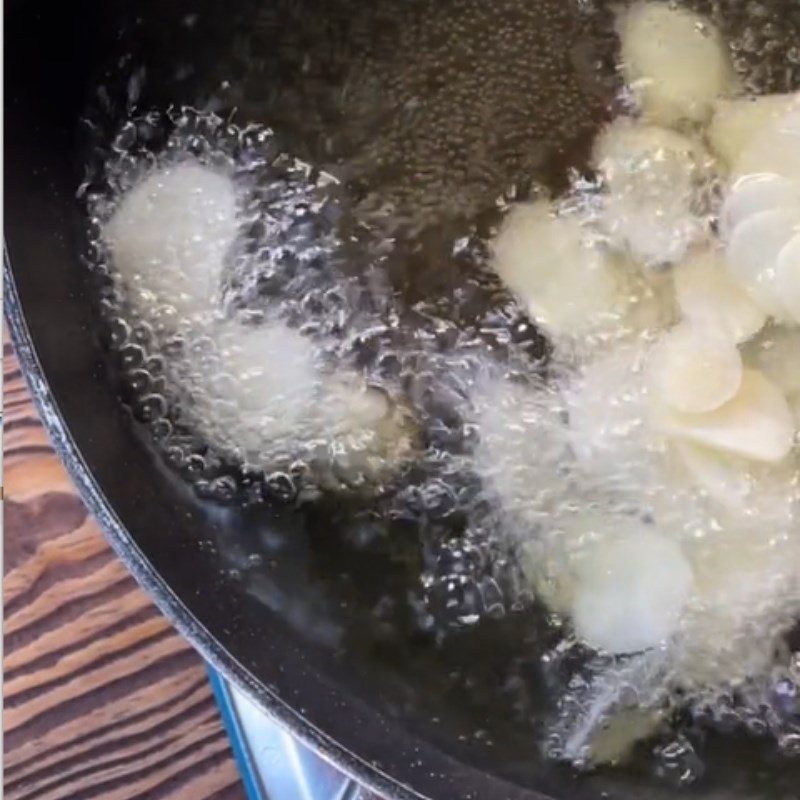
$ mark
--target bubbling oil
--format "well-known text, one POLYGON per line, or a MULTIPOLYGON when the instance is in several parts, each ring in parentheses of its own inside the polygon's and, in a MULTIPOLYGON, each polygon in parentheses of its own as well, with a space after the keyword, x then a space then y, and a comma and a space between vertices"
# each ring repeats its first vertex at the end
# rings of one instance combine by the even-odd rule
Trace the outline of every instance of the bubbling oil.
MULTIPOLYGON (((702 490, 675 479, 669 447, 648 435, 641 369, 657 329, 672 319, 669 307, 623 326, 622 342, 600 329, 575 342, 548 341, 488 267, 491 237, 510 202, 569 188, 560 213, 579 217, 598 242, 611 238, 601 224, 603 185, 572 147, 626 100, 605 102, 617 79, 604 73, 601 90, 571 76, 552 114, 530 115, 550 97, 533 93, 534 103, 508 102, 565 67, 556 45, 569 23, 550 2, 543 27, 534 3, 503 3, 508 25, 485 19, 485 3, 462 3, 454 26, 447 4, 416 4, 401 47, 385 48, 363 37, 344 38, 358 57, 301 43, 285 54, 309 75, 265 99, 251 88, 275 66, 267 59, 253 62, 232 90, 254 114, 277 125, 239 124, 193 109, 139 115, 124 122, 106 150, 101 178, 86 190, 101 315, 123 397, 165 461, 205 499, 234 507, 269 505, 308 506, 330 497, 354 498, 372 521, 414 529, 421 557, 414 607, 417 627, 445 646, 456 633, 514 616, 543 615, 555 645, 536 655, 553 698, 540 743, 546 755, 581 768, 623 759, 634 741, 649 742, 651 768, 668 782, 689 785, 703 776, 702 730, 767 737, 787 759, 800 753, 800 678, 795 623, 800 614, 797 468, 775 476, 774 492, 751 497, 736 521, 737 546, 725 544, 731 523, 702 490), (236 200, 236 238, 222 258, 220 278, 199 313, 143 306, 116 269, 104 231, 131 191, 149 177, 189 162, 230 180, 236 200), (613 657, 590 650, 571 632, 568 610, 575 579, 572 558, 586 546, 629 526, 668 535, 704 564, 705 593, 692 602, 669 646, 613 657), (284 376, 274 385, 275 407, 258 406, 257 424, 239 383, 249 369, 284 376), (490 29, 499 56, 470 71, 475 34, 490 29), (539 46, 546 69, 531 73, 513 54, 539 46), (496 99, 474 125, 477 97, 487 93, 496 99), (326 61, 340 65, 338 85, 323 82, 326 61), (355 419, 347 415, 356 397, 367 409, 355 419), (407 65, 406 52, 419 52, 423 65, 407 65), (295 135, 303 159, 283 145, 295 135), (602 358, 611 345, 625 356, 602 358), (415 106, 429 91, 438 99, 415 106)), ((729 39, 741 85, 750 93, 797 90, 800 64, 777 21, 800 31, 800 20, 777 14, 778 3, 758 4, 758 27, 737 3, 691 3, 708 15, 729 39)), ((704 171, 693 213, 703 230, 716 229, 721 181, 713 168, 704 171)), ((609 43, 610 15, 602 3, 582 3, 583 23, 601 20, 600 44, 609 43)), ((274 32, 280 2, 262 15, 248 47, 274 32)), ((383 33, 391 38, 398 22, 380 2, 369 14, 389 14, 383 33)), ((638 284, 631 287, 632 307, 658 292, 638 284)), ((353 523, 354 541, 363 533, 364 515, 353 523)), ((595 54, 599 41, 589 39, 582 55, 595 54)))

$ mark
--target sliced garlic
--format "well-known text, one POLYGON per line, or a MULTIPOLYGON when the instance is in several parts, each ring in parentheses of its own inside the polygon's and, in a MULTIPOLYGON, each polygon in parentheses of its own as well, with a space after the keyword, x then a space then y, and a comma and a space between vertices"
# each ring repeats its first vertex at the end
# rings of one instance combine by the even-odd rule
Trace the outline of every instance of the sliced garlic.
POLYGON ((800 206, 761 211, 746 218, 733 229, 726 248, 726 262, 731 275, 744 286, 765 312, 779 319, 785 318, 787 311, 775 282, 777 258, 782 249, 796 233, 800 232, 800 206))
POLYGON ((512 292, 523 302, 537 322, 552 334, 579 335, 603 323, 609 317, 619 315, 620 281, 611 259, 598 248, 586 243, 581 223, 574 218, 556 216, 552 205, 545 200, 533 203, 518 205, 508 214, 491 246, 493 267, 512 292))
POLYGON ((680 645, 673 654, 673 663, 684 679, 701 687, 726 682, 737 683, 765 673, 773 662, 777 632, 790 626, 798 611, 798 565, 800 561, 800 538, 795 541, 774 539, 769 523, 757 519, 755 526, 739 528, 733 523, 726 529, 700 537, 687 544, 685 551, 694 569, 696 597, 684 615, 680 645))
POLYGON ((196 162, 186 162, 151 173, 124 195, 119 206, 103 230, 103 237, 109 249, 113 265, 125 284, 132 302, 145 314, 162 317, 165 309, 182 316, 202 315, 215 306, 219 295, 224 258, 237 236, 236 198, 233 183, 229 178, 196 162))
POLYGON ((650 270, 643 271, 638 265, 628 263, 627 268, 628 286, 627 290, 629 305, 622 322, 625 331, 639 335, 644 332, 664 330, 677 320, 677 309, 672 271, 650 270))
POLYGON ((282 322, 268 322, 257 327, 242 325, 235 321, 226 321, 210 330, 217 357, 187 364, 184 380, 192 399, 185 408, 206 440, 221 449, 240 449, 255 455, 264 448, 277 442, 290 439, 296 432, 304 429, 317 401, 319 382, 312 342, 282 322))
POLYGON ((663 709, 656 708, 654 689, 663 680, 667 666, 667 652, 660 648, 608 661, 599 669, 591 670, 587 680, 578 682, 571 686, 571 703, 566 705, 554 728, 559 745, 557 757, 582 767, 621 762, 629 757, 636 742, 654 734, 665 718, 663 709))
POLYGON ((647 409, 647 398, 645 392, 641 349, 633 344, 608 349, 583 367, 578 376, 564 389, 564 402, 568 418, 569 445, 578 459, 586 464, 602 465, 610 458, 618 457, 632 464, 645 446, 649 433, 643 422, 647 409))
POLYGON ((727 48, 715 27, 707 20, 685 9, 664 2, 638 2, 620 14, 618 25, 621 42, 622 73, 639 101, 645 117, 667 125, 672 125, 682 120, 703 122, 711 115, 713 101, 730 90, 732 79, 732 72, 727 48))
POLYGON ((626 117, 619 117, 604 128, 597 137, 592 147, 592 165, 603 174, 607 183, 613 188, 622 188, 633 180, 647 181, 653 173, 665 187, 671 181, 676 181, 683 187, 690 187, 699 169, 710 160, 702 144, 671 129, 652 124, 648 124, 626 117))
POLYGON ((693 213, 701 185, 710 173, 711 160, 700 144, 674 131, 621 118, 612 123, 598 136, 593 149, 592 160, 595 167, 603 176, 607 191, 601 213, 601 224, 615 247, 627 250, 634 259, 649 266, 675 262, 683 256, 690 244, 704 235, 704 227, 701 220, 693 213))
POLYGON ((257 326, 244 325, 233 319, 207 329, 214 342, 215 358, 184 365, 182 379, 189 396, 184 410, 205 439, 220 450, 235 453, 246 462, 270 467, 275 454, 291 454, 300 442, 316 442, 315 480, 325 480, 326 470, 334 465, 337 478, 356 484, 395 465, 413 449, 414 433, 410 416, 395 407, 383 392, 366 384, 361 376, 345 368, 328 377, 318 369, 314 342, 279 320, 268 320, 257 326))
POLYGON ((790 112, 771 121, 750 143, 740 154, 733 167, 733 173, 738 176, 756 173, 774 173, 795 180, 800 180, 800 108, 793 108, 790 112))
POLYGON ((717 100, 714 107, 714 114, 707 132, 708 139, 712 150, 730 166, 735 164, 743 152, 752 142, 770 123, 783 116, 800 100, 800 95, 793 93, 717 100))
POLYGON ((759 212, 783 208, 800 206, 800 182, 771 173, 753 173, 742 177, 735 181, 728 191, 724 200, 720 216, 720 224, 722 237, 727 240, 734 229, 747 218, 759 212))
POLYGON ((685 322, 667 332, 652 349, 648 366, 649 382, 658 399, 672 408, 682 412, 694 414, 713 411, 731 400, 740 389, 743 371, 741 357, 733 339, 707 326, 700 326, 685 322))
POLYGON ((646 529, 642 529, 615 536, 603 538, 590 547, 579 568, 572 614, 576 634, 593 647, 619 654, 638 652, 663 644, 677 630, 681 613, 690 593, 693 581, 691 567, 676 542, 646 529))
POLYGON ((589 743, 591 764, 599 766, 605 764, 618 765, 630 759, 634 745, 639 741, 652 736, 663 722, 663 712, 649 708, 635 707, 628 707, 614 714, 595 734, 589 743))
POLYGON ((795 323, 800 324, 800 224, 798 231, 781 249, 776 260, 775 277, 775 286, 780 298, 782 306, 786 308, 789 314, 795 323))
POLYGON ((777 462, 785 458, 792 448, 795 431, 795 419, 781 390, 759 372, 745 369, 743 373, 740 390, 732 400, 714 411, 700 414, 683 413, 664 407, 657 409, 657 424, 665 434, 758 461, 777 462))
POLYGON ((602 220, 604 229, 609 235, 616 248, 627 251, 635 259, 646 267, 658 267, 675 263, 682 259, 692 244, 701 240, 704 230, 702 222, 685 208, 675 206, 656 209, 649 207, 634 196, 612 194, 607 197, 602 220))
POLYGON ((748 344, 743 352, 745 363, 759 370, 781 390, 787 397, 800 396, 800 329, 774 326, 764 332, 754 341, 748 344))
POLYGON ((413 452, 416 442, 416 432, 411 414, 393 404, 389 396, 379 389, 366 385, 360 375, 340 370, 336 375, 327 377, 322 386, 321 401, 314 411, 314 421, 318 428, 320 436, 329 442, 329 454, 335 469, 336 478, 332 485, 344 480, 352 486, 362 484, 367 480, 373 480, 393 469, 413 452))
POLYGON ((744 506, 750 490, 746 467, 749 462, 735 456, 686 441, 676 440, 673 444, 674 451, 677 455, 683 468, 687 471, 692 485, 696 488, 700 488, 715 500, 727 508, 740 509, 744 506))
POLYGON ((795 490, 793 486, 798 471, 790 458, 776 464, 765 464, 683 440, 674 440, 671 448, 677 459, 681 474, 677 478, 702 491, 717 504, 716 514, 724 513, 725 527, 732 530, 743 525, 762 523, 766 529, 779 530, 792 523, 795 490))
POLYGON ((712 250, 704 250, 693 254, 672 272, 678 305, 685 319, 708 328, 715 328, 731 337, 738 343, 748 340, 762 328, 766 320, 766 314, 753 300, 748 292, 729 274, 719 253, 712 250))

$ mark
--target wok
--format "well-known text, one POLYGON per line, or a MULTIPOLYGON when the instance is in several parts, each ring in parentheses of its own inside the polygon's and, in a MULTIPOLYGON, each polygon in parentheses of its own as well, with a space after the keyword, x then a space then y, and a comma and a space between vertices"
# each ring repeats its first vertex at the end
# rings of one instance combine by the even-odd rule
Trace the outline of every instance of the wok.
MULTIPOLYGON (((409 631, 383 639, 370 614, 385 582, 402 589, 410 578, 389 553, 348 551, 322 514, 287 514, 278 510, 221 508, 201 501, 155 457, 146 439, 118 400, 106 353, 98 340, 92 287, 82 258, 86 248, 84 210, 76 198, 85 165, 85 117, 89 107, 135 104, 143 108, 191 102, 226 73, 218 70, 232 53, 242 56, 239 36, 256 11, 272 4, 165 1, 133 3, 93 0, 46 4, 11 0, 6 6, 5 177, 5 303, 13 340, 46 427, 83 497, 121 559, 162 610, 206 659, 291 731, 353 777, 388 798, 518 800, 675 797, 673 788, 633 768, 578 776, 539 757, 532 733, 536 720, 514 715, 504 684, 513 661, 518 679, 536 691, 536 666, 518 645, 529 623, 512 620, 489 624, 440 646, 409 631)), ((768 753, 745 739, 719 740, 708 740, 709 772, 693 796, 726 798, 797 797, 798 768, 770 763, 768 753)), ((297 35, 336 8, 336 0, 273 4, 293 16, 264 35, 297 35)), ((382 20, 366 15, 366 38, 377 34, 382 20)), ((272 124, 257 105, 239 111, 272 124)), ((609 88, 601 84, 591 90, 596 100, 609 88)))

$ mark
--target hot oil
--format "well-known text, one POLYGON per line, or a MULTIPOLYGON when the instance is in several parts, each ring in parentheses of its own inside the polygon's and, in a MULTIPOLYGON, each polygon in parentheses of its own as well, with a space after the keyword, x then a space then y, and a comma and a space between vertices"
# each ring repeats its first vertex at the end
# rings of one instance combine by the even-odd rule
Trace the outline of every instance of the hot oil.
POLYGON ((307 5, 277 2, 260 9, 250 46, 264 52, 275 39, 281 51, 276 59, 248 60, 240 95, 246 103, 257 103, 258 113, 291 131, 293 141, 302 143, 304 157, 338 166, 356 189, 358 206, 366 213, 391 212, 391 224, 396 227, 427 228, 456 217, 470 219, 491 205, 496 196, 512 184, 534 175, 563 180, 563 170, 556 164, 569 148, 591 133, 603 115, 613 82, 609 14, 561 3, 506 0, 490 8, 482 2, 437 3, 415 2, 404 5, 402 15, 394 2, 361 3, 338 0, 318 0, 307 5), (287 25, 297 30, 297 38, 281 43, 280 30, 287 25))
MULTIPOLYGON (((201 109, 134 115, 103 143, 104 172, 88 187, 107 340, 118 369, 124 398, 162 456, 200 497, 246 516, 277 507, 307 520, 311 571, 319 576, 327 600, 347 608, 345 628, 330 636, 337 649, 419 677, 434 689, 429 695, 398 700, 398 708, 425 704, 431 716, 463 712, 464 745, 485 765, 501 747, 508 762, 535 760, 537 749, 580 763, 574 737, 589 709, 600 719, 632 701, 657 709, 661 721, 627 768, 628 776, 660 775, 665 785, 723 781, 714 731, 769 740, 764 752, 796 755, 798 667, 785 638, 788 605, 767 616, 757 646, 779 648, 766 673, 728 684, 726 658, 741 659, 750 630, 709 657, 712 680, 687 681, 681 652, 607 661, 571 641, 568 624, 536 598, 527 559, 548 559, 547 545, 587 507, 613 525, 637 515, 646 524, 669 524, 686 540, 701 539, 719 524, 691 491, 677 491, 656 476, 659 458, 633 435, 611 440, 613 455, 599 473, 575 462, 564 434, 564 389, 577 379, 574 359, 552 358, 550 345, 486 267, 488 239, 509 201, 566 189, 571 170, 585 171, 586 146, 616 106, 612 14, 599 4, 508 2, 411 3, 400 14, 395 3, 316 2, 262 7, 238 32, 234 52, 194 101, 201 109), (241 218, 237 244, 227 255, 217 303, 201 321, 156 317, 135 306, 109 263, 100 231, 128 189, 149 172, 190 158, 233 179, 241 218), (255 446, 236 437, 237 405, 216 327, 234 318, 244 331, 277 321, 310 341, 315 371, 309 390, 324 399, 323 381, 345 368, 353 371, 403 419, 409 447, 380 452, 368 467, 301 420, 290 435, 255 446), (238 106, 232 122, 220 114, 238 106)), ((724 2, 702 5, 731 37, 742 81, 753 91, 797 89, 794 59, 772 25, 757 30, 724 2)), ((254 540, 250 548, 225 555, 240 580, 262 589, 266 551, 254 540)), ((601 373, 601 389, 613 395, 622 381, 601 373)), ((637 426, 636 398, 628 393, 624 415, 637 426)), ((768 789, 768 777, 753 781, 750 797, 768 789)), ((778 3, 763 3, 765 19, 775 22, 778 3)), ((262 356, 281 365, 280 343, 262 356)), ((791 560, 797 553, 778 541, 774 546, 791 560)), ((602 770, 589 780, 603 787, 602 770)))

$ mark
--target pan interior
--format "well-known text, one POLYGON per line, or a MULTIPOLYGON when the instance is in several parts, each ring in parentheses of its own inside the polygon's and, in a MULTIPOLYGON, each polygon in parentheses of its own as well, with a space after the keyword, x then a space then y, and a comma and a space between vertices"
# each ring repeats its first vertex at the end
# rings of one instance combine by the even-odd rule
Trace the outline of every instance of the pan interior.
MULTIPOLYGON (((233 124, 237 138, 250 122, 268 127, 277 180, 292 186, 296 173, 279 165, 296 158, 339 180, 337 224, 381 232, 348 251, 343 270, 362 275, 385 237, 395 242, 385 270, 405 325, 423 328, 429 317, 472 331, 481 345, 546 364, 548 343, 510 307, 509 298, 490 276, 474 277, 487 235, 499 219, 498 201, 525 198, 538 187, 562 191, 570 169, 584 169, 591 139, 611 113, 617 87, 612 9, 603 3, 539 0, 461 1, 278 0, 224 7, 217 3, 142 4, 134 17, 109 7, 94 31, 107 50, 84 78, 69 159, 87 196, 103 187, 109 158, 124 158, 133 135, 142 151, 157 153, 177 128, 190 127, 204 143, 209 113, 233 124)), ((559 639, 535 599, 524 592, 512 554, 497 551, 490 531, 468 530, 463 515, 446 506, 450 497, 431 490, 443 483, 433 464, 406 478, 418 491, 386 487, 397 514, 374 515, 374 499, 355 492, 321 496, 295 510, 269 475, 252 474, 233 463, 217 462, 198 478, 192 471, 203 446, 189 440, 154 441, 151 422, 136 403, 124 357, 137 358, 132 330, 119 331, 97 305, 97 276, 84 271, 75 280, 86 308, 79 312, 100 335, 98 398, 109 388, 129 403, 130 415, 99 399, 111 432, 98 435, 73 396, 85 375, 56 366, 58 342, 43 330, 47 313, 23 275, 19 280, 29 324, 68 421, 99 481, 140 547, 184 600, 257 677, 280 657, 261 644, 276 626, 338 687, 450 757, 513 783, 559 796, 585 797, 671 796, 679 770, 657 779, 646 751, 626 766, 580 777, 541 758, 537 739, 554 704, 541 658, 559 639), (126 481, 118 477, 120 458, 103 454, 101 440, 125 447, 126 481), (401 504, 419 503, 428 502, 423 513, 401 504)), ((743 736, 724 737, 711 733, 704 742, 706 773, 696 792, 705 797, 789 796, 800 779, 796 766, 771 768, 768 744, 743 736)), ((733 39, 750 43, 738 53, 761 92, 798 88, 798 65, 786 70, 786 47, 767 58, 738 2, 695 3, 724 22, 733 39)), ((436 411, 445 428, 427 432, 455 451, 463 444, 465 421, 436 411)), ((778 1, 763 4, 769 19, 800 36, 800 22, 778 1)), ((469 475, 460 477, 457 490, 478 503, 480 489, 469 475)), ((75 249, 85 249, 82 220, 74 220, 75 249)), ((368 341, 354 358, 372 359, 368 341)), ((302 687, 286 700, 303 705, 302 687)), ((239 138, 231 147, 246 151, 249 143, 239 138)), ((414 388, 425 393, 424 370, 414 388)))

